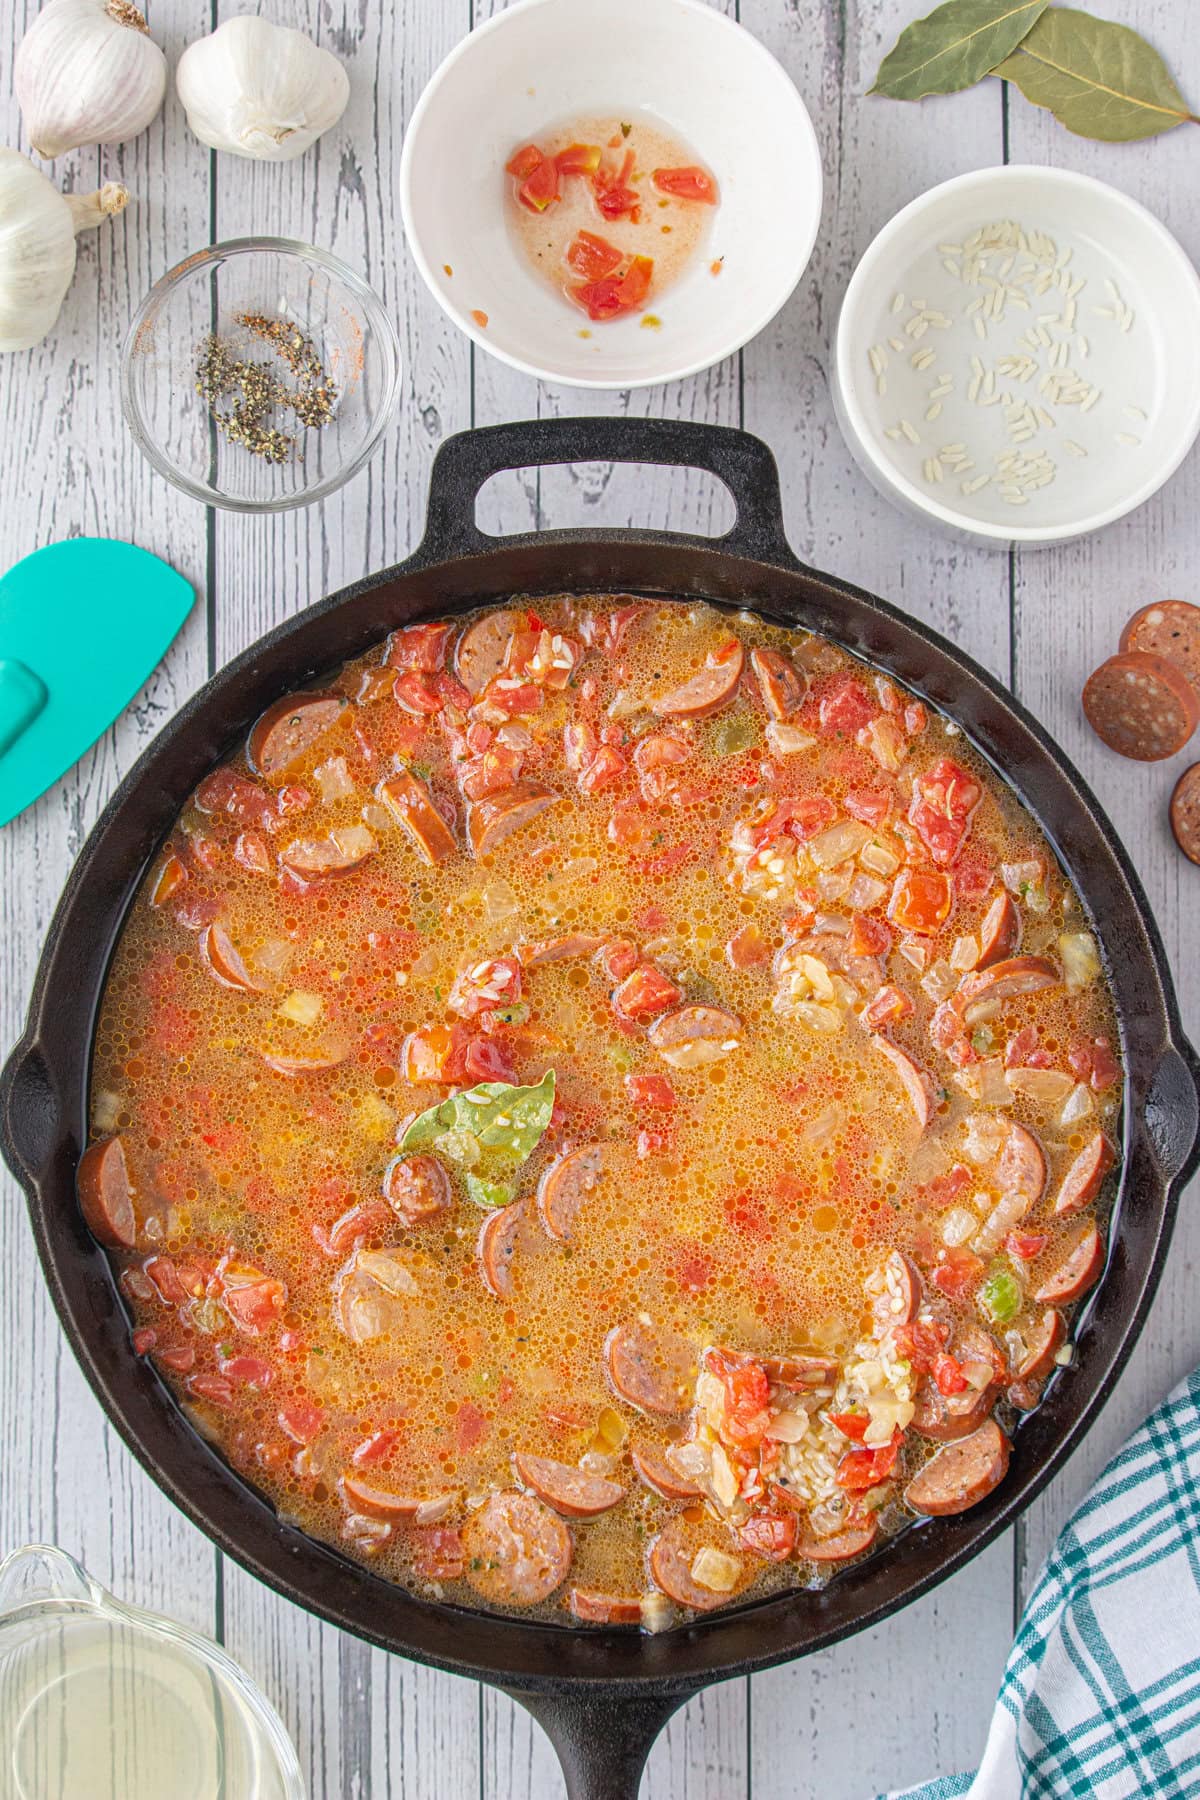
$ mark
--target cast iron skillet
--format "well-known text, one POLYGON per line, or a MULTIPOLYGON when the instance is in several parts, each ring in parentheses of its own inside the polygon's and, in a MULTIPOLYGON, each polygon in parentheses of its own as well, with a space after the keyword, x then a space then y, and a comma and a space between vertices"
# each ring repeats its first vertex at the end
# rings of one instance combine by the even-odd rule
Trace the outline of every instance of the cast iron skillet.
POLYGON ((635 1795, 647 1750, 665 1719, 703 1685, 819 1649, 892 1613, 964 1564, 1018 1516, 1066 1459, 1104 1402, 1144 1322, 1165 1256, 1180 1188, 1199 1161, 1200 1064, 1182 1033, 1165 955, 1135 872, 1090 792, 1038 725, 990 676, 951 644, 870 595, 800 565, 785 542, 776 463, 763 442, 737 431, 666 421, 575 419, 503 426, 451 438, 434 462, 426 537, 408 562, 351 586, 281 625, 217 675, 181 710, 129 773, 89 837, 54 917, 35 983, 26 1031, 0 1078, 0 1135, 5 1156, 26 1189, 38 1250, 66 1334, 99 1399, 133 1453, 189 1517, 248 1570, 300 1605, 386 1649, 506 1688, 538 1718, 557 1746, 573 1800, 616 1800, 635 1795), (793 1593, 651 1638, 628 1632, 567 1629, 424 1603, 289 1526, 199 1438, 151 1369, 130 1353, 128 1322, 106 1259, 85 1230, 74 1199, 74 1171, 84 1138, 90 1041, 111 949, 145 866, 190 791, 267 704, 416 616, 438 616, 511 594, 566 590, 702 596, 817 629, 888 670, 959 721, 1048 831, 1084 899, 1116 994, 1127 1079, 1122 1187, 1105 1280, 1078 1329, 1079 1359, 1018 1431, 1010 1474, 992 1498, 963 1516, 925 1523, 817 1593, 793 1593), (482 482, 502 469, 591 460, 687 465, 711 471, 732 490, 737 524, 720 540, 647 532, 559 532, 494 540, 476 529, 473 508, 482 482))

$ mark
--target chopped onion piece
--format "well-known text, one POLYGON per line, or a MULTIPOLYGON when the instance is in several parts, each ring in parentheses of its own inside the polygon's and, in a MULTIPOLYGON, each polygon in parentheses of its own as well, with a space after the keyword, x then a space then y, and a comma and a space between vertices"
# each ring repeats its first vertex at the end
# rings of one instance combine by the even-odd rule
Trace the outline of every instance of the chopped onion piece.
POLYGON ((857 854, 871 839, 871 830, 860 821, 851 819, 843 821, 819 833, 808 842, 807 849, 813 861, 821 868, 832 868, 857 854))
POLYGON ((303 1026, 314 1026, 322 1014, 324 1004, 323 997, 319 994, 297 990, 288 995, 278 1008, 279 1014, 303 1026))
POLYGON ((1068 1097, 1075 1085, 1071 1076, 1063 1071, 1030 1067, 1017 1067, 1007 1071, 1007 1080, 1012 1089, 1039 1104, 1058 1105, 1068 1097))
POLYGON ((705 1545, 694 1557, 690 1571, 692 1579, 700 1586, 717 1593, 730 1593, 735 1588, 741 1573, 741 1566, 737 1559, 711 1547, 705 1545))
POLYGON ((938 960, 921 979, 920 985, 923 991, 933 1000, 938 1003, 946 1000, 956 991, 958 984, 958 976, 949 963, 943 960, 938 960))
POLYGON ((979 1221, 976 1215, 965 1207, 954 1207, 944 1215, 941 1226, 941 1235, 943 1243, 950 1247, 957 1247, 968 1243, 978 1229, 979 1221))
POLYGON ((979 960, 980 948, 977 940, 974 935, 968 934, 956 938, 950 953, 949 962, 951 968, 961 972, 967 972, 974 969, 979 960))
POLYGON ((1096 942, 1089 932, 1061 934, 1058 939, 1058 946, 1063 962, 1064 977, 1069 990, 1073 992, 1081 991, 1094 983, 1101 973, 1101 966, 1096 942))
POLYGON ((322 802, 327 805, 355 796, 357 790, 344 756, 333 756, 315 768, 313 774, 321 793, 322 802))
POLYGON ((866 868, 881 876, 891 876, 900 868, 901 858, 884 844, 874 839, 864 845, 859 854, 859 861, 866 868))
POLYGON ((814 746, 818 739, 795 724, 772 720, 766 726, 766 736, 769 747, 776 755, 787 756, 800 753, 814 746))
POLYGON ((1094 1101, 1089 1087, 1082 1082, 1072 1088, 1059 1114, 1059 1121, 1064 1126, 1073 1125, 1092 1115, 1094 1111, 1094 1101))

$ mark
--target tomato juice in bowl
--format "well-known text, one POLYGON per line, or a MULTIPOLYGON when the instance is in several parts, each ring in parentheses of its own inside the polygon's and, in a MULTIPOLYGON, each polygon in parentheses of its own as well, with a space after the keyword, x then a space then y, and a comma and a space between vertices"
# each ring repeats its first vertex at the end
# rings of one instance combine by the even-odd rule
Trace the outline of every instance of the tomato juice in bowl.
MULTIPOLYGON (((616 0, 600 14, 563 0, 521 0, 468 35, 435 73, 412 115, 401 161, 401 205, 408 241, 421 275, 443 309, 481 348, 528 373, 572 386, 621 389, 666 381, 712 365, 751 339, 785 303, 806 267, 820 218, 822 180, 819 152, 809 116, 787 73, 754 37, 700 0, 616 0), (534 268, 515 237, 505 194, 505 168, 523 146, 540 146, 555 123, 616 120, 663 136, 715 180, 719 204, 703 207, 706 242, 671 282, 667 311, 647 301, 661 328, 644 330, 638 311, 595 322, 563 299, 562 287, 534 268)), ((602 223, 597 234, 628 245, 602 223)), ((655 231, 661 246, 674 235, 655 231)))

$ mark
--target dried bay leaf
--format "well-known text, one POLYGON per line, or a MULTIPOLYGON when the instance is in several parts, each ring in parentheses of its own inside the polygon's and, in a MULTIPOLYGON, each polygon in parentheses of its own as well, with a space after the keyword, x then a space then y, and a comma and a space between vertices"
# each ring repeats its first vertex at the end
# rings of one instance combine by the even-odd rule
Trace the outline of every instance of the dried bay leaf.
POLYGON ((1156 135, 1187 121, 1200 123, 1192 114, 1158 53, 1134 30, 1075 9, 1053 7, 1043 14, 1016 50, 992 71, 999 77, 1013 82, 1030 102, 1047 109, 1074 134, 1104 141, 1129 141, 1156 135))
POLYGON ((946 0, 931 13, 907 26, 880 66, 871 92, 895 99, 913 101, 928 95, 959 91, 979 81, 1016 48, 1044 12, 1049 0, 946 0))

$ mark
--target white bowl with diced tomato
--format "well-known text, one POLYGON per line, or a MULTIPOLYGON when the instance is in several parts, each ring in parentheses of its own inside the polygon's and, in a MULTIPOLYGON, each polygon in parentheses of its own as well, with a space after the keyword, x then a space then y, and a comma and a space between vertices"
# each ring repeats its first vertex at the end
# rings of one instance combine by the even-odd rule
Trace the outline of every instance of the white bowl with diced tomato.
POLYGON ((808 264, 820 220, 822 184, 819 148, 808 112, 787 73, 749 32, 702 0, 609 0, 598 8, 573 0, 522 0, 471 31, 435 72, 415 109, 405 139, 401 167, 401 209, 409 245, 422 277, 443 309, 480 347, 512 366, 546 380, 578 387, 623 389, 659 383, 697 372, 733 353, 762 330, 790 296, 808 264), (518 152, 567 120, 633 112, 690 148, 714 180, 717 196, 703 249, 653 304, 653 317, 636 308, 592 321, 533 269, 510 226, 508 166, 518 152))

